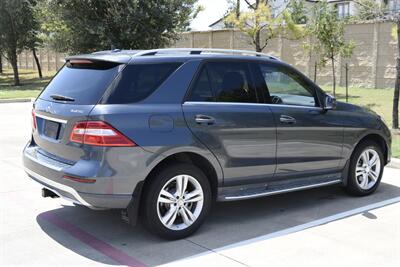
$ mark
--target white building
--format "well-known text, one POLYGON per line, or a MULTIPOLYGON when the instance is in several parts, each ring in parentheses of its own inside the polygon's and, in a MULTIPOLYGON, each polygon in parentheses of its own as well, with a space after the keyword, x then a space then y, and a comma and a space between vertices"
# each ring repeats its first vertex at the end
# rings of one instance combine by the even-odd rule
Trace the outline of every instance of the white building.
MULTIPOLYGON (((274 15, 277 15, 285 9, 290 0, 269 0, 269 4, 274 15)), ((210 24, 209 27, 213 30, 222 29, 226 28, 226 23, 225 25, 224 20, 226 16, 225 16, 210 24)), ((241 2, 241 11, 247 11, 249 8, 246 2, 242 1, 241 2)), ((248 1, 253 3, 256 1, 252 0, 254 1, 248 1)))
MULTIPOLYGON (((338 17, 343 18, 350 16, 357 15, 357 5, 356 1, 350 0, 327 0, 330 4, 334 5, 337 11, 338 17)), ((269 4, 271 7, 274 14, 277 15, 289 4, 290 0, 270 0, 269 4)), ((386 12, 400 12, 400 0, 387 0, 387 4, 385 8, 386 12)), ((228 28, 224 22, 225 17, 223 17, 208 26, 213 30, 228 28)), ((311 6, 320 0, 305 0, 305 8, 311 8, 311 6)), ((247 4, 243 3, 241 6, 241 10, 244 11, 248 9, 247 4)), ((384 0, 375 0, 379 5, 384 5, 384 0)))

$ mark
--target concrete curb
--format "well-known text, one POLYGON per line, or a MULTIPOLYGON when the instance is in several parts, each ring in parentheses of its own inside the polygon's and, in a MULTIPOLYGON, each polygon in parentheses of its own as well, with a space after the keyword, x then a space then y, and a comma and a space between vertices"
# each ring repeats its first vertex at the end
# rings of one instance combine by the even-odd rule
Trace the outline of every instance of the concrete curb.
POLYGON ((399 169, 400 169, 400 159, 396 158, 391 158, 391 161, 388 165, 388 167, 399 169))
POLYGON ((18 103, 27 102, 31 102, 35 99, 31 98, 18 98, 16 99, 0 99, 0 104, 5 103, 18 103))

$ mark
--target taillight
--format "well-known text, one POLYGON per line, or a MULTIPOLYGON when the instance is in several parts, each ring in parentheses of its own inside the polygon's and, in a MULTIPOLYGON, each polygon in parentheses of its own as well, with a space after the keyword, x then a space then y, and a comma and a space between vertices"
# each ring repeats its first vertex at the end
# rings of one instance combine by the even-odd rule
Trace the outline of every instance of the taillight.
POLYGON ((31 112, 32 118, 32 129, 35 130, 36 130, 37 126, 36 121, 35 112, 33 108, 31 112))
POLYGON ((101 121, 88 121, 86 122, 77 122, 74 126, 71 133, 70 137, 70 141, 89 145, 100 146, 105 146, 132 147, 137 145, 130 140, 117 130, 110 125, 105 122, 101 121))

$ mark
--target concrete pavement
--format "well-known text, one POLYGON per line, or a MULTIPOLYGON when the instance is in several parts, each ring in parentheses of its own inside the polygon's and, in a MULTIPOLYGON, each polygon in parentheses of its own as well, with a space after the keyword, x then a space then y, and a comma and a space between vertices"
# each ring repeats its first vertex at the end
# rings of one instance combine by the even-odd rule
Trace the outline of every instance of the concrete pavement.
POLYGON ((346 195, 339 187, 335 186, 238 202, 218 203, 202 228, 194 235, 184 240, 172 241, 161 240, 145 231, 141 225, 133 228, 121 221, 119 211, 95 211, 82 207, 76 207, 60 199, 45 199, 40 196, 40 186, 28 179, 21 166, 21 151, 29 136, 30 130, 30 102, 29 103, 0 104, 0 200, 0 266, 25 265, 60 265, 87 266, 91 265, 174 266, 353 266, 400 266, 400 170, 386 168, 381 186, 375 194, 364 198, 357 198, 346 195))

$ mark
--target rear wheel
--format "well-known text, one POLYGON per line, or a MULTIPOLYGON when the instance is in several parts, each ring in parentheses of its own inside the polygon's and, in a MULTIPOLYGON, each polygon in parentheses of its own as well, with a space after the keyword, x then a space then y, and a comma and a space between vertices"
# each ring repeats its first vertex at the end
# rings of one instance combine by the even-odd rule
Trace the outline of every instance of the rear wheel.
POLYGON ((183 238, 192 234, 201 226, 211 206, 211 189, 208 180, 201 170, 192 165, 186 164, 177 164, 162 170, 153 177, 145 192, 143 206, 144 224, 150 231, 162 237, 169 239, 176 239, 183 238))
POLYGON ((348 182, 345 190, 354 195, 361 196, 368 195, 372 193, 376 190, 380 183, 381 178, 383 173, 384 161, 382 150, 378 144, 372 141, 366 141, 359 144, 353 153, 350 163, 348 182))

